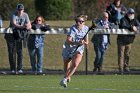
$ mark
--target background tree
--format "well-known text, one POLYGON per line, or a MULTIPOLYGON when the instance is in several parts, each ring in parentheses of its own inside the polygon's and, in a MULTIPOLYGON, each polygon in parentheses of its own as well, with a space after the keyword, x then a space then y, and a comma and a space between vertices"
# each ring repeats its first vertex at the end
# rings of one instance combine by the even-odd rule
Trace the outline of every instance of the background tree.
MULTIPOLYGON (((98 18, 110 3, 111 3, 115 0, 73 0, 74 10, 74 15, 83 14, 87 14, 89 17, 89 19, 98 18)), ((140 5, 139 7, 140 1, 140 0, 132 0, 134 1, 128 0, 122 0, 123 5, 127 8, 131 8, 130 7, 135 9, 137 15, 140 20, 140 13, 139 15, 140 9, 140 5)))
MULTIPOLYGON (((76 16, 80 14, 85 14, 89 16, 89 19, 98 18, 105 9, 107 5, 108 5, 114 1, 115 0, 0 0, 0 14, 1 14, 3 19, 5 20, 9 20, 11 13, 11 12, 15 10, 17 4, 19 3, 23 3, 25 7, 25 11, 29 14, 30 19, 33 20, 37 15, 41 15, 45 17, 45 19, 50 20, 69 20, 76 16)), ((140 9, 140 0, 122 0, 122 3, 128 8, 130 7, 135 9, 137 15, 140 20, 140 13, 139 15, 140 9)))
POLYGON ((70 16, 72 12, 72 1, 70 0, 35 0, 36 9, 39 13, 40 14, 44 16, 46 18, 52 20, 59 20, 57 19, 61 20, 64 20, 69 19, 70 16))
POLYGON ((35 7, 34 0, 0 0, 0 15, 2 15, 2 19, 7 20, 9 20, 11 13, 15 11, 17 3, 18 4, 19 3, 23 3, 25 8, 25 10, 29 15, 31 19, 35 17, 36 16, 36 12, 35 7))

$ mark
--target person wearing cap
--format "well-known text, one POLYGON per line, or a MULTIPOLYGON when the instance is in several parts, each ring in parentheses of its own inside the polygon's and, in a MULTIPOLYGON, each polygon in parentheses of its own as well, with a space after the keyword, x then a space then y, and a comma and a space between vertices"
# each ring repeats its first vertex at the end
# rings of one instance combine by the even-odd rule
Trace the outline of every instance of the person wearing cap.
MULTIPOLYGON (((23 57, 22 50, 22 41, 20 40, 15 40, 14 36, 12 35, 14 34, 5 34, 5 38, 7 43, 8 50, 9 60, 10 68, 12 73, 17 73, 15 72, 19 73, 23 73, 22 68, 22 61, 23 57), (17 58, 16 60, 14 56, 15 51, 14 50, 16 47, 17 58), (17 64, 16 65, 16 61, 17 59, 17 64)), ((16 30, 17 29, 21 29, 23 31, 24 31, 23 29, 27 29, 28 31, 31 27, 31 25, 28 14, 24 12, 24 5, 22 4, 18 4, 16 8, 16 10, 13 14, 12 12, 12 15, 10 19, 10 27, 16 30)))
POLYGON ((121 0, 114 0, 114 2, 109 5, 106 10, 109 14, 109 21, 116 24, 117 26, 120 22, 120 20, 123 16, 124 18, 125 13, 126 15, 127 10, 124 5, 123 5, 121 0))
MULTIPOLYGON (((129 59, 132 43, 134 42, 135 36, 136 35, 131 35, 127 34, 129 35, 125 35, 121 34, 123 35, 118 35, 117 39, 118 53, 118 64, 120 73, 123 74, 123 72, 128 72, 130 71, 129 66, 129 61, 130 57, 129 59)), ((139 21, 135 18, 135 13, 134 9, 130 8, 129 8, 126 15, 125 16, 125 17, 120 20, 120 29, 127 29, 129 31, 133 32, 137 32, 138 30, 138 28, 140 25, 139 21)))

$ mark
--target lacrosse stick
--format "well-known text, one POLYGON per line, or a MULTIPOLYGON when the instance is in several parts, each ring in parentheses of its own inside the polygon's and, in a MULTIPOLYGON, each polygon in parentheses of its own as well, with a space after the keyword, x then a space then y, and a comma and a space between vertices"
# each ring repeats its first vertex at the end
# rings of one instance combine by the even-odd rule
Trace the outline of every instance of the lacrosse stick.
MULTIPOLYGON (((85 35, 82 39, 83 41, 85 39, 88 34, 92 29, 96 27, 96 24, 94 22, 90 28, 89 26, 89 28, 85 35)), ((78 45, 72 54, 74 54, 81 45, 78 45)), ((70 59, 71 59, 71 58, 70 57, 70 59)))

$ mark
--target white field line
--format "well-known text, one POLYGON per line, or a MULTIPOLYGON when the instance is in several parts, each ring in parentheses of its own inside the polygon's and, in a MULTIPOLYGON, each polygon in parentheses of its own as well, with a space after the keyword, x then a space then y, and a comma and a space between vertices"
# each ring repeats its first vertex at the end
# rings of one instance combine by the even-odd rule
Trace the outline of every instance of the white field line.
POLYGON ((19 85, 13 87, 18 88, 31 89, 33 88, 38 89, 62 89, 75 90, 90 90, 103 91, 127 91, 131 92, 129 91, 134 92, 140 92, 140 89, 126 89, 122 90, 121 88, 121 90, 109 88, 85 88, 87 87, 83 88, 71 88, 73 87, 69 88, 70 87, 64 88, 60 86, 61 87, 55 87, 57 86, 53 87, 49 86, 48 87, 46 86, 42 87, 36 86, 26 86, 28 85, 21 86, 17 86, 19 85))

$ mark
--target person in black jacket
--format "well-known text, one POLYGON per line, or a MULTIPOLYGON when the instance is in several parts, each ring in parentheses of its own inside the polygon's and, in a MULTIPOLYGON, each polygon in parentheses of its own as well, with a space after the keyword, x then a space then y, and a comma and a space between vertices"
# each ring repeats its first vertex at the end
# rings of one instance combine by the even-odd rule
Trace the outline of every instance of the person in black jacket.
MULTIPOLYGON (((134 42, 135 36, 136 35, 118 35, 117 39, 118 51, 118 60, 119 70, 121 73, 122 75, 124 71, 130 72, 128 71, 130 71, 128 65, 129 67, 129 59, 132 43, 134 42)), ((137 32, 138 30, 138 26, 140 26, 140 25, 138 21, 135 17, 135 13, 134 9, 130 8, 131 9, 128 9, 127 13, 124 18, 123 17, 120 21, 120 29, 127 29, 132 32, 137 32)))

